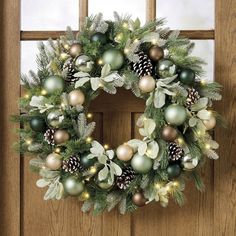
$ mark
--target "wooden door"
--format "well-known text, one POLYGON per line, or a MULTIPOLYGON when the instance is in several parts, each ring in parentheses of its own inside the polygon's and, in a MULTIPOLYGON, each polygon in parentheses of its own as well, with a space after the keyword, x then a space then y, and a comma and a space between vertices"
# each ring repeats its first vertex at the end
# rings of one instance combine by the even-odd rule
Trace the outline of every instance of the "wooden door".
MULTIPOLYGON (((2 0, 0 4, 1 8, 1 34, 0 41, 1 49, 0 66, 1 70, 0 101, 1 115, 0 122, 1 130, 0 141, 1 145, 0 166, 1 182, 0 209, 1 235, 12 236, 23 235, 28 236, 63 235, 67 236, 81 235, 85 236, 94 235, 98 236, 115 235, 127 236, 178 235, 222 235, 231 236, 236 235, 236 189, 235 185, 236 177, 236 167, 235 123, 236 112, 235 105, 236 83, 236 2, 231 0, 216 0, 216 22, 215 31, 181 31, 183 35, 193 39, 215 39, 215 68, 216 80, 224 85, 223 95, 225 99, 217 105, 217 109, 225 116, 229 123, 228 130, 216 129, 216 140, 221 144, 220 155, 220 160, 214 162, 208 161, 202 171, 207 189, 205 193, 200 193, 189 183, 185 191, 188 200, 185 206, 181 208, 172 203, 165 209, 154 203, 147 206, 130 215, 122 216, 116 210, 96 217, 89 214, 83 214, 80 210, 81 206, 75 198, 59 201, 52 201, 44 202, 43 197, 43 192, 34 185, 38 176, 29 171, 27 157, 19 157, 10 146, 17 138, 12 131, 13 125, 9 120, 10 114, 19 113, 16 100, 20 95, 19 75, 20 67, 20 40, 39 40, 58 37, 62 32, 51 31, 41 32, 20 32, 19 20, 20 4, 18 0, 2 0)), ((114 147, 123 142, 138 135, 135 126, 135 121, 138 115, 143 111, 144 105, 142 101, 134 97, 130 92, 120 88, 116 96, 103 94, 92 104, 91 109, 94 113, 94 119, 98 124, 95 135, 100 141, 114 147)), ((146 11, 148 20, 156 18, 156 0, 146 0, 146 11)), ((79 0, 80 23, 88 13, 88 0, 79 0)))

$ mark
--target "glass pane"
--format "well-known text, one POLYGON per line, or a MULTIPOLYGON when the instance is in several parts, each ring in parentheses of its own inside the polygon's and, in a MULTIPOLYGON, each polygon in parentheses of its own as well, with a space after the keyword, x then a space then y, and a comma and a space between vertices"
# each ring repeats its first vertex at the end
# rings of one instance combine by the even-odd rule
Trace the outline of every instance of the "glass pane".
POLYGON ((103 13, 105 19, 113 19, 113 12, 115 11, 119 13, 117 14, 127 14, 132 15, 132 18, 137 18, 138 16, 142 23, 145 23, 146 19, 146 0, 128 0, 130 1, 124 0, 104 0, 100 1, 96 0, 89 0, 89 15, 94 14, 92 15, 99 13, 99 12, 103 13))
POLYGON ((206 80, 213 81, 214 79, 214 41, 212 40, 193 40, 194 44, 195 42, 195 47, 192 53, 192 55, 197 56, 203 59, 204 59, 207 64, 207 65, 204 66, 204 68, 206 72, 204 76, 202 78, 206 80))
POLYGON ((157 0, 157 17, 163 17, 167 19, 168 23, 167 25, 172 29, 214 29, 214 0, 168 0, 170 1, 162 0, 157 0))
POLYGON ((39 41, 22 41, 21 44, 21 73, 28 74, 29 70, 32 70, 36 72, 37 68, 36 59, 36 54, 38 54, 38 45, 39 41))
POLYGON ((79 9, 79 5, 78 0, 39 0, 41 1, 33 0, 21 0, 21 29, 24 30, 65 30, 67 26, 71 26, 74 30, 78 29, 79 9))

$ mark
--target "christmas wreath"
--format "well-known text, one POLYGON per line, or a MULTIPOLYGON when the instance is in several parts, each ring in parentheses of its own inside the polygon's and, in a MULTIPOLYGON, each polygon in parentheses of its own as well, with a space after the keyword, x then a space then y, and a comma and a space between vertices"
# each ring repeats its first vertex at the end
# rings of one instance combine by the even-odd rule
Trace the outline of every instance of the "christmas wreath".
POLYGON ((103 20, 102 14, 86 18, 83 29, 77 35, 68 28, 66 35, 55 41, 49 39, 48 44, 39 43, 39 53, 37 57, 38 69, 37 74, 30 70, 29 75, 22 75, 21 79, 25 94, 20 100, 21 115, 14 118, 21 123, 20 140, 17 146, 21 153, 33 154, 30 165, 33 170, 38 172, 41 177, 37 182, 37 187, 48 187, 44 199, 60 199, 70 196, 75 196, 83 202, 82 210, 86 212, 92 208, 96 214, 106 210, 111 211, 117 204, 122 214, 130 212, 153 201, 159 201, 162 206, 167 206, 170 196, 181 206, 184 202, 184 194, 185 182, 191 178, 200 191, 204 186, 198 173, 206 157, 217 160, 218 156, 215 150, 219 146, 213 139, 210 132, 222 119, 212 108, 212 101, 221 99, 220 91, 221 87, 217 82, 207 82, 200 79, 204 72, 202 68, 204 60, 190 55, 194 45, 189 39, 179 36, 179 31, 172 31, 164 27, 164 19, 151 21, 141 26, 139 19, 133 20, 128 16, 120 16, 114 12, 114 21, 107 21, 103 20), (94 99, 103 91, 112 94, 116 93, 118 87, 123 87, 132 91, 134 95, 146 101, 146 109, 137 122, 142 139, 125 140, 117 149, 113 150, 93 139, 91 135, 95 127, 95 122, 87 122, 93 116, 88 111, 90 102, 94 99))

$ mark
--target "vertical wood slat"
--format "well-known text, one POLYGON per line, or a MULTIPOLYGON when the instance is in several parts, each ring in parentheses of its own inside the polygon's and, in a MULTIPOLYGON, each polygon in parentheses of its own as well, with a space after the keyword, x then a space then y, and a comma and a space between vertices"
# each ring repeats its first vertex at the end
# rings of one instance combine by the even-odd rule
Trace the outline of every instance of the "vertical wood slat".
POLYGON ((154 20, 156 17, 156 0, 146 0, 146 19, 147 21, 154 20))
POLYGON ((235 156, 236 150, 235 140, 236 120, 236 105, 235 107, 236 99, 236 2, 231 0, 216 0, 216 7, 215 46, 216 49, 215 54, 216 81, 221 83, 223 86, 223 100, 215 105, 217 109, 226 119, 228 123, 228 127, 226 130, 222 129, 217 129, 215 135, 216 140, 220 143, 220 159, 215 162, 214 175, 215 202, 214 207, 215 211, 214 218, 214 235, 236 235, 236 184, 235 186, 236 178, 236 160, 235 156))
POLYGON ((79 0, 79 26, 80 30, 82 26, 83 26, 84 22, 86 16, 88 16, 88 1, 90 0, 79 0))
POLYGON ((19 113, 18 109, 17 100, 19 96, 19 76, 20 38, 20 26, 19 22, 20 10, 20 4, 18 0, 4 0, 0 2, 0 26, 1 30, 0 45, 1 49, 0 54, 0 72, 1 82, 0 91, 1 95, 0 102, 1 109, 0 124, 1 135, 0 138, 0 154, 1 158, 0 165, 0 184, 1 188, 0 203, 1 215, 0 213, 1 229, 1 235, 13 235, 17 236, 20 235, 20 159, 19 154, 16 153, 12 147, 13 142, 16 142, 18 138, 13 131, 16 127, 10 120, 10 115, 19 113))

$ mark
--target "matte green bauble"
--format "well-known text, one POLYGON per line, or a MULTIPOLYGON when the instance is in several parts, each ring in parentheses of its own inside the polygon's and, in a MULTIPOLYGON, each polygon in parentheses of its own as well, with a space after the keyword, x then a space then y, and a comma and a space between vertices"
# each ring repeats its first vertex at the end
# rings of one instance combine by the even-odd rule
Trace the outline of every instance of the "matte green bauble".
POLYGON ((40 117, 35 117, 31 118, 31 119, 29 123, 32 130, 36 132, 41 132, 45 131, 46 127, 46 124, 44 119, 40 117))
POLYGON ((174 179, 180 176, 181 172, 181 167, 177 164, 172 164, 174 165, 170 165, 167 167, 167 171, 169 179, 174 179))
POLYGON ((91 72, 94 66, 94 62, 86 55, 82 55, 78 56, 75 60, 74 64, 76 69, 83 72, 91 72))
POLYGON ((138 173, 144 174, 149 172, 151 169, 153 164, 152 160, 148 157, 146 156, 142 156, 137 153, 133 156, 133 157, 131 161, 131 165, 134 170, 138 173))
POLYGON ((72 176, 69 176, 71 177, 67 177, 64 181, 63 184, 65 192, 66 192, 70 195, 74 196, 78 195, 82 193, 84 189, 84 183, 72 176))
POLYGON ((91 159, 87 158, 87 155, 84 155, 80 157, 80 163, 83 167, 88 168, 92 166, 94 166, 92 165, 96 162, 96 158, 91 159))
POLYGON ((110 49, 106 51, 105 51, 102 58, 103 60, 103 64, 108 64, 110 65, 112 70, 116 70, 120 69, 124 62, 124 57, 122 53, 122 52, 117 49, 110 49))
POLYGON ((189 85, 193 84, 195 79, 195 74, 193 70, 189 69, 183 69, 180 74, 179 77, 180 81, 184 84, 189 85))
POLYGON ((97 182, 98 186, 102 189, 109 190, 107 189, 113 188, 111 187, 115 184, 113 183, 112 182, 110 178, 108 178, 102 181, 97 180, 97 182))
POLYGON ((43 84, 44 89, 45 89, 48 94, 58 93, 63 91, 65 87, 65 83, 63 79, 59 76, 48 76, 50 77, 46 78, 43 84))
POLYGON ((91 38, 91 41, 96 42, 100 42, 102 44, 106 44, 107 42, 107 38, 105 34, 98 32, 94 34, 93 34, 91 38))
POLYGON ((47 121, 48 125, 54 128, 58 128, 58 127, 61 123, 64 117, 63 116, 63 112, 60 110, 52 110, 54 111, 50 111, 47 116, 47 121))
POLYGON ((172 61, 164 59, 162 60, 160 60, 157 65, 156 70, 160 77, 163 78, 170 77, 175 75, 177 70, 177 67, 172 61))
POLYGON ((182 125, 185 121, 187 117, 187 113, 185 107, 182 106, 177 104, 172 104, 167 107, 165 111, 165 119, 169 124, 174 125, 182 125))

